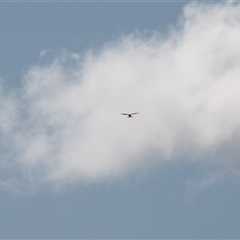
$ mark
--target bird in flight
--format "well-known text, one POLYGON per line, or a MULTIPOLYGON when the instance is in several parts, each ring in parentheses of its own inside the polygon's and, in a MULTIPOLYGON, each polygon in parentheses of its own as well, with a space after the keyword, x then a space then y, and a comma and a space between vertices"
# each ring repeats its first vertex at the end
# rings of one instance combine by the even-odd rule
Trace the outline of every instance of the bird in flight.
POLYGON ((139 112, 134 112, 136 113, 121 113, 121 115, 127 115, 128 118, 132 118, 133 116, 131 115, 139 114, 139 112))

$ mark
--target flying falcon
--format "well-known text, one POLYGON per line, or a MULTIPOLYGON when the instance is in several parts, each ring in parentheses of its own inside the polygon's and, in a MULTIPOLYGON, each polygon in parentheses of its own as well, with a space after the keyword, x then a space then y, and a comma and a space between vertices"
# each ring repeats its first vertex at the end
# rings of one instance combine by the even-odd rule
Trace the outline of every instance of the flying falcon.
POLYGON ((136 113, 129 113, 131 114, 127 113, 121 113, 121 115, 127 115, 128 118, 132 118, 133 116, 131 115, 139 114, 139 112, 134 112, 136 113))

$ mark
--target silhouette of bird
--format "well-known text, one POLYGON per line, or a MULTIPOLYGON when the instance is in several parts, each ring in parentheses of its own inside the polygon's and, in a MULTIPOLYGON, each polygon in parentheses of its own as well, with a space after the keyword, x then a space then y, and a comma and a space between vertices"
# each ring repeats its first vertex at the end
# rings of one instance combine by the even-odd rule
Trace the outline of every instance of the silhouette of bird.
POLYGON ((128 118, 132 118, 133 116, 131 115, 139 114, 139 112, 134 112, 136 113, 121 113, 121 115, 127 115, 128 118))

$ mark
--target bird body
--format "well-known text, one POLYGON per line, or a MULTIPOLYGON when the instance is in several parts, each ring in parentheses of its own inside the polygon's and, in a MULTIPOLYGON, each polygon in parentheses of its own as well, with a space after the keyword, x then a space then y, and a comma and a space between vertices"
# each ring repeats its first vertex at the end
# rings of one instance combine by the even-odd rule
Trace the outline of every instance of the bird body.
POLYGON ((136 113, 121 113, 121 115, 127 115, 128 118, 132 118, 133 116, 131 115, 139 114, 139 112, 134 112, 136 113))

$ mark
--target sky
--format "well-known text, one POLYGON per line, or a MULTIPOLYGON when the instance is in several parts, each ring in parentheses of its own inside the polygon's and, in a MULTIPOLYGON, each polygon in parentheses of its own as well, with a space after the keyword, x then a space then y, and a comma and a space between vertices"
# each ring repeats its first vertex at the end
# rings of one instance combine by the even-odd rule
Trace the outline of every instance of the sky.
POLYGON ((240 4, 236 1, 91 1, 87 2, 81 1, 0 1, 0 219, 0 239, 36 238, 41 239, 87 239, 91 238, 124 239, 240 239, 240 234, 240 142, 240 47, 240 4), (140 112, 131 119, 119 114, 140 112))

